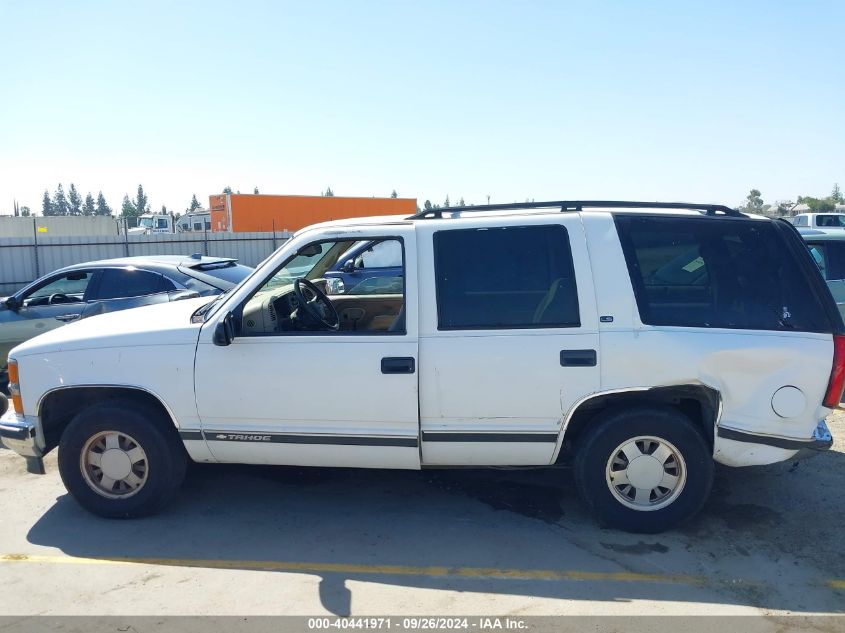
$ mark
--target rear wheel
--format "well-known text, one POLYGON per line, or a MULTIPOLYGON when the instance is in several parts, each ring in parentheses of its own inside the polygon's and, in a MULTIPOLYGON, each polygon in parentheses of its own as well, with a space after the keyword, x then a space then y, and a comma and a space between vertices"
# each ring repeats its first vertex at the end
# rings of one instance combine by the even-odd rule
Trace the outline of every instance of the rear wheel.
POLYGON ((111 401, 94 406, 79 413, 63 432, 59 446, 59 470, 65 486, 81 505, 94 514, 110 518, 127 518, 145 516, 156 512, 175 496, 184 477, 187 458, 180 439, 171 424, 152 408, 129 401, 111 401))
POLYGON ((627 531, 650 533, 663 531, 689 518, 699 511, 709 494, 713 476, 713 461, 710 448, 700 429, 686 416, 671 408, 649 407, 600 414, 582 436, 576 456, 575 473, 579 493, 604 524, 627 531))

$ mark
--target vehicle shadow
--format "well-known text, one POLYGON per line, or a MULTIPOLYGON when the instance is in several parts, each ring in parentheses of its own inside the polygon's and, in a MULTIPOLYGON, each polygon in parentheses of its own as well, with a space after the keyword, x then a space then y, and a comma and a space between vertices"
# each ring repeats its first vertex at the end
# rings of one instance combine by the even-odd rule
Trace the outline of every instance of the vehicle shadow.
POLYGON ((432 470, 419 472, 218 465, 192 466, 180 497, 158 516, 136 521, 109 521, 88 515, 67 495, 61 496, 27 533, 30 543, 59 549, 67 555, 108 560, 155 559, 155 564, 188 567, 291 571, 320 575, 319 597, 325 609, 337 615, 351 614, 353 598, 347 581, 358 580, 409 587, 589 601, 622 601, 647 600, 727 604, 805 612, 842 612, 842 597, 823 583, 845 567, 843 548, 820 551, 821 544, 833 542, 842 526, 840 489, 845 478, 845 454, 833 452, 795 466, 786 464, 750 469, 719 469, 710 502, 696 519, 679 529, 658 535, 634 535, 599 527, 575 495, 570 471, 432 470), (649 581, 630 574, 660 574, 660 581, 649 581))

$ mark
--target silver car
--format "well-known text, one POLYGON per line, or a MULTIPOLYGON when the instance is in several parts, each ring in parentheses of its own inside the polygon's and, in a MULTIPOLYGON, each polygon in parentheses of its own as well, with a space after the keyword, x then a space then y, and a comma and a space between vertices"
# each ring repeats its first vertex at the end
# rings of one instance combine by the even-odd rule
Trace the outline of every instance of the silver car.
POLYGON ((22 342, 67 323, 98 314, 191 297, 220 294, 236 285, 252 272, 252 268, 238 264, 236 259, 197 255, 188 256, 155 256, 133 257, 82 263, 57 270, 33 282, 12 296, 0 298, 0 390, 6 390, 6 361, 9 350, 22 342))

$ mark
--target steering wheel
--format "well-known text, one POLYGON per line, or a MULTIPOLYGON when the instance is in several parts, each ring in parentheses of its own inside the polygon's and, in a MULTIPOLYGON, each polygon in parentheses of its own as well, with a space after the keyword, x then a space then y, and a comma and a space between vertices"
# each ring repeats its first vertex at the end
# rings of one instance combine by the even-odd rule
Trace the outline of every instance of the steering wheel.
POLYGON ((48 301, 48 305, 52 305, 58 303, 70 303, 70 298, 66 294, 62 293, 54 293, 49 296, 48 301))
POLYGON ((324 293, 312 282, 303 278, 299 278, 294 281, 293 289, 298 305, 315 321, 327 330, 335 331, 339 330, 340 321, 336 308, 324 293), (311 295, 310 299, 306 298, 306 291, 311 295))

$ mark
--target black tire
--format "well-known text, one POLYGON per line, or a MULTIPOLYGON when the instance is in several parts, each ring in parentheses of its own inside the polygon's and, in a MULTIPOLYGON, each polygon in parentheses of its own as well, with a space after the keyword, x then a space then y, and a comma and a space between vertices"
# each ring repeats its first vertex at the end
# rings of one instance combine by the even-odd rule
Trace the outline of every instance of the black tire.
POLYGON ((61 477, 66 488, 82 507, 94 514, 108 518, 135 518, 154 514, 167 504, 177 493, 184 478, 188 459, 182 443, 172 423, 153 408, 132 401, 112 400, 88 408, 76 415, 63 432, 59 445, 58 464, 61 477), (134 494, 121 498, 109 498, 96 491, 83 474, 82 453, 89 439, 108 430, 129 436, 143 449, 147 459, 142 464, 146 479, 134 494))
POLYGON ((712 486, 714 466, 711 449, 700 428, 686 416, 673 408, 655 406, 603 412, 598 415, 583 432, 579 441, 575 461, 575 478, 579 493, 586 503, 605 526, 636 533, 655 533, 664 531, 694 516, 704 504, 712 486), (683 485, 668 504, 655 510, 636 509, 624 504, 613 491, 608 480, 608 463, 617 448, 630 439, 647 436, 664 440, 673 445, 682 458, 685 477, 683 485))

